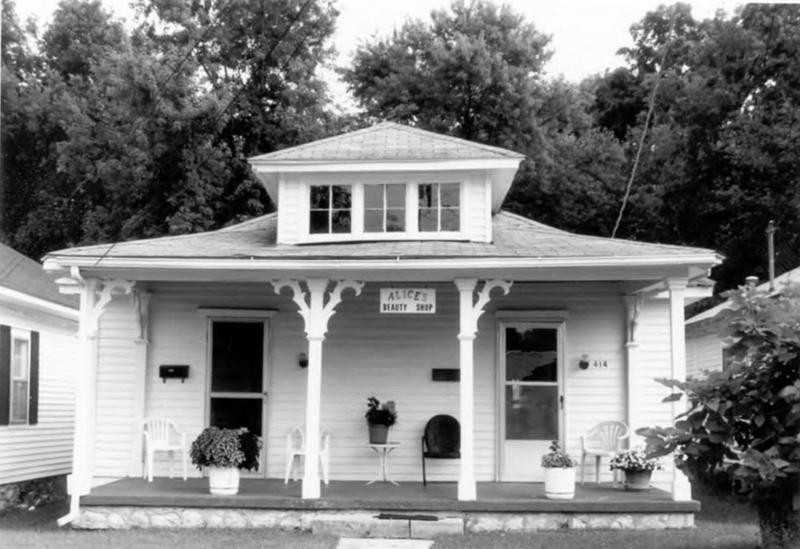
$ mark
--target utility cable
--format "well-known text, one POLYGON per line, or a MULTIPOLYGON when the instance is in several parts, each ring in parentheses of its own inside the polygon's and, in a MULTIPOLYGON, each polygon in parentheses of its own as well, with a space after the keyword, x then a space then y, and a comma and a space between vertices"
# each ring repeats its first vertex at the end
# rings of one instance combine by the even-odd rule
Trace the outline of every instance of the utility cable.
POLYGON ((625 210, 640 161, 648 129, 654 110, 656 95, 674 31, 676 15, 677 10, 673 6, 671 17, 669 30, 662 54, 660 62, 655 75, 655 81, 650 95, 648 108, 637 151, 617 218, 610 238, 615 238, 622 220, 623 214, 625 210))

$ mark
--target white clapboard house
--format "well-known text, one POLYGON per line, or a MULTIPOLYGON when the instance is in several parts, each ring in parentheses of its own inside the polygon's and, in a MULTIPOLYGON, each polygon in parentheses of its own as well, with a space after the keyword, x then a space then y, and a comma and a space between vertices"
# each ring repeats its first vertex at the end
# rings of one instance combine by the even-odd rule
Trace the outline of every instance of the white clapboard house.
MULTIPOLYGON (((721 335, 730 319, 730 301, 728 300, 693 316, 686 320, 686 334, 687 376, 702 377, 706 371, 722 371, 728 362, 727 348, 730 343, 721 335)), ((757 286, 758 291, 769 292, 771 285, 775 292, 781 292, 783 285, 790 283, 800 284, 800 266, 776 277, 772 284, 768 281, 757 286)), ((757 281, 757 277, 753 277, 753 281, 757 281)))
POLYGON ((72 469, 72 443, 74 420, 74 373, 77 362, 78 301, 73 297, 60 294, 56 285, 42 269, 42 265, 0 243, 0 486, 41 478, 69 474, 72 469))
MULTIPOLYGON (((192 438, 207 425, 246 426, 264 439, 262 466, 251 480, 276 479, 273 490, 283 490, 287 432, 299 424, 308 434, 307 463, 315 463, 321 425, 331 432, 330 486, 322 486, 317 467, 307 467, 300 482, 287 485, 297 499, 323 501, 339 482, 363 483, 373 478, 377 461, 366 444, 365 406, 368 397, 395 401, 400 417, 389 436, 400 445, 390 455, 391 476, 402 485, 421 484, 421 435, 429 418, 448 413, 460 421, 461 460, 429 460, 428 479, 451 486, 453 502, 481 501, 481 483, 534 483, 543 480, 539 460, 551 439, 559 439, 572 454, 579 454, 579 437, 601 420, 621 420, 635 428, 669 422, 682 404, 661 402, 667 391, 653 378, 686 376, 683 307, 689 281, 704 276, 720 258, 713 250, 578 235, 503 211, 501 206, 523 157, 518 153, 392 123, 383 124, 249 159, 278 211, 217 231, 57 250, 46 255, 45 268, 59 276, 64 291, 80 294, 84 359, 73 368, 79 391, 72 491, 84 504, 179 505, 162 486, 163 499, 142 496, 142 439, 139 426, 148 416, 172 419, 192 438)), ((668 464, 653 479, 670 500, 690 500, 687 481, 668 464)), ((155 474, 166 475, 167 461, 160 461, 155 474)), ((612 480, 606 462, 601 480, 612 480)), ((372 484, 376 493, 393 485, 372 484)))

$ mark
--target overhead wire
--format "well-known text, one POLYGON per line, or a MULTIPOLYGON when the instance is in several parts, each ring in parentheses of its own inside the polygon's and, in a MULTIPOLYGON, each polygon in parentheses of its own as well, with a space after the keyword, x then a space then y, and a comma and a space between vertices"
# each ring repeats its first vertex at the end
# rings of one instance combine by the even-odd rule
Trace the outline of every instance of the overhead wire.
POLYGON ((677 9, 673 5, 671 15, 669 31, 664 45, 660 62, 657 68, 652 89, 649 97, 648 108, 634 161, 616 221, 610 238, 615 238, 623 217, 640 161, 645 142, 648 129, 654 112, 656 95, 660 82, 670 45, 673 39, 677 9))

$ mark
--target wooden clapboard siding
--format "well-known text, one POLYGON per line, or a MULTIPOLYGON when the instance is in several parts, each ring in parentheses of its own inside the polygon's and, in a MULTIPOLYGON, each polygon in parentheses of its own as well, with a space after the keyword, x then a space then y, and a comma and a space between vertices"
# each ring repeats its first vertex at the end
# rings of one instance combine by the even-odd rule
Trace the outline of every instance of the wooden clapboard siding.
MULTIPOLYGON (((280 185, 278 210, 283 213, 278 217, 278 243, 297 243, 308 239, 308 185, 346 185, 376 183, 459 183, 463 184, 461 215, 462 230, 466 239, 478 242, 491 242, 491 181, 482 170, 470 170, 445 173, 435 171, 427 172, 390 172, 375 174, 367 174, 355 172, 327 173, 284 174, 280 185)), ((356 232, 352 234, 342 234, 337 236, 337 240, 363 239, 364 235, 356 232)), ((419 234, 392 233, 392 239, 404 238, 413 239, 419 238, 419 234)), ((355 212, 356 205, 354 201, 352 216, 355 231, 361 225, 354 220, 362 218, 362 212, 355 212)), ((375 238, 377 233, 367 233, 369 237, 375 238)), ((441 235, 447 239, 450 235, 444 233, 441 235)))
MULTIPOLYGON (((672 404, 661 401, 672 391, 654 380, 658 378, 672 378, 671 352, 669 334, 669 299, 650 300, 644 301, 641 311, 637 335, 639 346, 636 383, 638 424, 642 426, 666 426, 671 424, 673 419, 672 404)), ((672 459, 662 459, 663 470, 655 472, 653 478, 654 483, 665 489, 669 489, 672 476, 672 459)))
MULTIPOLYGON (((401 418, 391 432, 391 439, 401 441, 390 462, 393 475, 402 480, 418 480, 420 475, 419 438, 426 420, 439 412, 458 416, 458 383, 431 382, 431 368, 458 368, 458 294, 453 284, 419 284, 437 288, 437 315, 382 315, 378 313, 378 289, 392 284, 368 284, 359 298, 347 292, 331 320, 323 352, 323 384, 322 421, 333 433, 331 476, 336 479, 371 479, 378 464, 367 447, 363 414, 367 396, 396 400, 401 418)), ((178 421, 193 439, 206 423, 206 321, 197 311, 199 306, 269 308, 279 310, 271 320, 266 468, 268 477, 281 477, 284 469, 285 434, 292 426, 304 422, 306 372, 297 366, 297 354, 306 349, 303 325, 294 303, 286 296, 276 297, 268 284, 205 285, 199 284, 156 284, 151 311, 151 341, 148 358, 145 415, 162 415, 178 421), (184 384, 174 381, 163 383, 157 376, 158 364, 190 364, 191 376, 184 384)), ((623 344, 624 310, 617 284, 534 284, 516 283, 508 297, 495 297, 481 320, 475 346, 475 405, 476 475, 479 480, 495 479, 497 436, 496 310, 567 310, 565 362, 565 442, 569 451, 578 454, 580 434, 602 419, 625 419, 623 344), (581 370, 576 366, 582 354, 608 363, 607 367, 581 370)), ((458 461, 430 461, 431 479, 454 480, 458 475, 458 461)), ((122 470, 125 462, 119 454, 117 470, 122 470)), ((663 333, 667 325, 657 327, 663 333)))
MULTIPOLYGON (((571 455, 580 457, 580 436, 601 420, 625 420, 625 372, 623 346, 624 309, 618 285, 611 283, 515 283, 509 295, 492 301, 489 307, 494 310, 564 310, 569 312, 565 322, 564 379, 564 445, 571 455), (584 353, 589 359, 607 361, 608 367, 580 369, 577 364, 584 353)), ((485 316, 481 324, 481 339, 489 346, 483 326, 492 321, 485 316)), ((600 471, 604 478, 610 481, 610 472, 600 471)), ((593 473, 592 467, 587 467, 587 473, 593 473)), ((541 456, 532 456, 537 461, 541 456)))
POLYGON ((74 416, 74 370, 77 357, 77 323, 21 307, 13 307, 0 303, 0 323, 14 328, 39 332, 39 380, 38 421, 36 425, 17 425, 0 427, 0 484, 70 473, 72 460, 72 440, 74 416))
POLYGON ((686 338, 687 376, 695 376, 702 375, 704 370, 722 370, 723 358, 723 345, 717 333, 709 333, 686 338))
POLYGON ((119 477, 127 475, 134 433, 137 428, 134 421, 136 406, 136 386, 135 341, 138 335, 136 317, 130 296, 117 296, 109 303, 100 319, 98 334, 98 364, 96 378, 96 396, 94 458, 94 475, 101 477, 119 477))
MULTIPOLYGON (((307 229, 301 225, 301 220, 305 217, 299 214, 309 208, 309 204, 302 199, 306 196, 301 185, 297 184, 287 184, 281 183, 279 189, 279 210, 285 214, 278 216, 277 238, 279 242, 294 243, 299 242, 302 234, 306 233, 307 229), (299 212, 295 215, 286 215, 285 212, 299 212)), ((285 176, 281 175, 281 181, 285 176)))

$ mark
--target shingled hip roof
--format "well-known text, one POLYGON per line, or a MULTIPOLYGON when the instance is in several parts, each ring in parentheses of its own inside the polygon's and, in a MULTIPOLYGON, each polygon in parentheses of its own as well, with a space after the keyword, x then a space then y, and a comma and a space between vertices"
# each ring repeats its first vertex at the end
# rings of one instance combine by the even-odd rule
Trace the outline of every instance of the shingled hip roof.
POLYGON ((409 260, 422 259, 478 261, 482 259, 533 260, 545 262, 549 260, 573 261, 577 266, 599 264, 626 264, 632 261, 667 264, 717 262, 718 257, 713 250, 580 235, 557 229, 507 212, 501 212, 493 217, 493 243, 459 241, 418 241, 346 242, 296 245, 276 243, 277 214, 270 214, 219 230, 194 234, 74 248, 52 252, 46 257, 63 265, 113 265, 116 259, 125 259, 132 263, 139 259, 254 260, 276 261, 289 259, 298 261, 341 260, 409 260))
POLYGON ((261 164, 293 162, 418 161, 511 159, 516 160, 522 159, 524 155, 508 150, 435 133, 391 122, 384 122, 367 128, 250 158, 251 163, 261 164))

